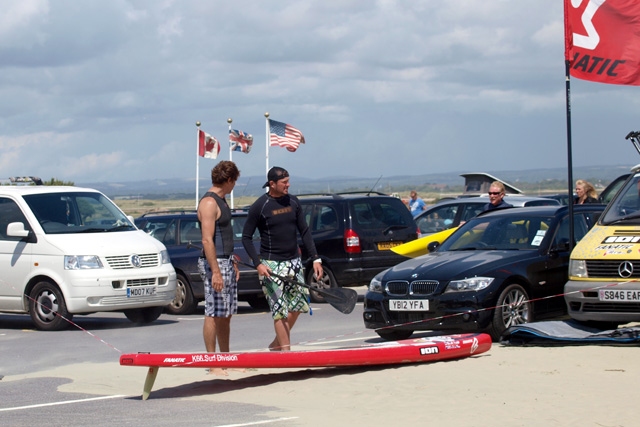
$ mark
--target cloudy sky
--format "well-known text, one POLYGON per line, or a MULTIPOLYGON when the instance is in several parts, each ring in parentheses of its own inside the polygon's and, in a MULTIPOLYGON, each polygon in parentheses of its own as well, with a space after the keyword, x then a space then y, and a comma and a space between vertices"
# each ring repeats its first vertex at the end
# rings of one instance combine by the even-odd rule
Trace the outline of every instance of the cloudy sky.
MULTIPOLYGON (((269 164, 283 166, 293 174, 315 179, 339 176, 371 177, 453 172, 482 172, 563 167, 567 164, 567 149, 562 2, 558 0, 277 0, 180 0, 3 0, 0 27, 0 178, 25 174, 78 182, 121 181, 196 177, 196 120, 203 130, 224 142, 219 159, 229 159, 227 118, 233 118, 233 127, 254 134, 254 147, 250 154, 232 153, 244 176, 265 176, 265 111, 275 120, 291 124, 303 132, 307 141, 295 154, 274 146, 269 150, 269 164)), ((638 87, 599 84, 571 78, 573 166, 640 164, 640 157, 624 137, 630 130, 640 130, 638 87)), ((206 179, 216 160, 200 159, 200 176, 206 179)))

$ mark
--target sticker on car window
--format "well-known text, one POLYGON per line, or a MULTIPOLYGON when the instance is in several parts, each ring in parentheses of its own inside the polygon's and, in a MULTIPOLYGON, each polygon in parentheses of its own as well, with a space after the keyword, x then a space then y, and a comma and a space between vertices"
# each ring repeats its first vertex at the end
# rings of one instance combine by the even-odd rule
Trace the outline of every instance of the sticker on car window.
POLYGON ((531 243, 532 246, 539 246, 541 243, 545 235, 547 230, 538 230, 536 233, 536 234, 531 243))

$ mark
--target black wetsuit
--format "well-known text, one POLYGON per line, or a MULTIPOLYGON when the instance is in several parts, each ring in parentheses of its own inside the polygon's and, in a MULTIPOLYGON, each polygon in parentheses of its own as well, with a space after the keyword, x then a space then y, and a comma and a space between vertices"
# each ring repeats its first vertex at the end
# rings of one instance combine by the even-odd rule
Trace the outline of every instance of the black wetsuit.
POLYGON ((305 246, 312 259, 319 258, 308 226, 304 218, 300 203, 295 196, 287 195, 276 199, 265 193, 253 203, 249 210, 247 219, 243 231, 242 242, 245 249, 256 267, 260 262, 260 258, 268 260, 279 261, 291 260, 300 256, 300 251, 298 245, 297 233, 299 232, 305 246), (261 234, 260 254, 258 254, 253 244, 252 237, 257 227, 261 234))

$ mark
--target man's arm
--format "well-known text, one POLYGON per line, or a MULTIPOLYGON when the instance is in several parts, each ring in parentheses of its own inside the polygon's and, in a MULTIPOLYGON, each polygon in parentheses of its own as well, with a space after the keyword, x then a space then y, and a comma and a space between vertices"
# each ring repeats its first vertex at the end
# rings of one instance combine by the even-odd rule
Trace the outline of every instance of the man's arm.
POLYGON ((223 282, 221 272, 217 260, 217 255, 214 240, 216 222, 220 215, 220 211, 217 203, 213 197, 205 197, 200 202, 198 209, 198 218, 201 224, 203 252, 212 271, 212 286, 215 291, 220 292, 223 288, 223 282))
POLYGON ((260 262, 259 255, 255 248, 253 241, 253 236, 257 227, 257 224, 259 216, 259 212, 252 206, 249 210, 243 229, 242 236, 242 243, 245 250, 255 266, 258 266, 260 262))

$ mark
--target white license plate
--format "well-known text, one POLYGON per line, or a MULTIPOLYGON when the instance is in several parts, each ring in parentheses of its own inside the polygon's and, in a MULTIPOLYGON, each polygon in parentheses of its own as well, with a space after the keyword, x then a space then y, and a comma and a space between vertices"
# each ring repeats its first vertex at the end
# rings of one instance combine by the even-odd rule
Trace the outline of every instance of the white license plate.
POLYGON ((429 300, 389 300, 389 307, 390 311, 429 311, 429 300))
POLYGON ((599 301, 624 302, 640 302, 640 290, 614 290, 601 289, 599 292, 599 301))
POLYGON ((127 288, 127 297, 151 296, 156 294, 156 288, 155 286, 153 287, 129 288, 127 288))

